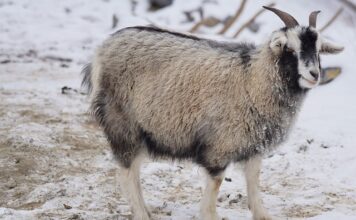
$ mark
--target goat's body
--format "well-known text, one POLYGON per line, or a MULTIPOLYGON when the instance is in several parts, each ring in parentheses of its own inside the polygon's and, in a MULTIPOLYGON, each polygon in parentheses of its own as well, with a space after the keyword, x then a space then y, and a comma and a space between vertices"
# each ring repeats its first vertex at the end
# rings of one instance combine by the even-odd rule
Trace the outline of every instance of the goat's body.
POLYGON ((146 148, 151 155, 169 157, 176 159, 190 159, 205 167, 213 174, 222 170, 231 162, 245 160, 278 144, 284 137, 290 125, 291 118, 285 115, 291 112, 290 106, 268 107, 268 105, 279 104, 280 100, 274 100, 274 94, 278 89, 264 88, 259 82, 277 76, 272 75, 259 79, 263 75, 272 74, 275 67, 267 60, 258 61, 261 52, 252 45, 238 44, 227 45, 212 41, 179 36, 169 33, 156 33, 156 29, 132 28, 118 32, 99 49, 93 68, 96 72, 91 77, 94 85, 93 106, 97 118, 101 123, 117 157, 127 168, 137 153, 146 148), (261 102, 253 90, 265 90, 264 101, 273 103, 261 103, 257 105, 253 102, 261 102), (258 68, 265 72, 261 74, 251 73, 258 68), (249 59, 255 59, 252 66, 249 59), (263 105, 263 111, 258 108, 263 105))
POLYGON ((258 47, 253 45, 218 42, 151 27, 132 27, 121 30, 112 35, 98 50, 94 59, 84 70, 83 84, 88 85, 92 100, 91 107, 97 120, 102 126, 114 153, 120 164, 120 187, 129 200, 133 213, 133 220, 149 220, 150 216, 142 195, 139 173, 142 157, 149 155, 154 158, 189 159, 204 167, 208 174, 207 183, 201 205, 201 218, 205 220, 219 220, 216 210, 217 195, 224 176, 224 171, 228 164, 234 162, 243 162, 249 206, 255 220, 271 220, 261 201, 258 187, 262 154, 281 143, 286 137, 308 90, 317 86, 320 81, 320 53, 337 54, 344 48, 325 41, 316 29, 316 18, 319 11, 312 12, 309 17, 309 26, 300 26, 294 17, 287 13, 274 8, 264 7, 279 16, 286 26, 272 33, 268 41, 258 47))
MULTIPOLYGON (((115 155, 123 168, 128 170, 124 185, 129 181, 139 185, 138 168, 138 156, 147 151, 152 157, 160 157, 176 159, 189 159, 204 167, 212 178, 207 188, 209 196, 202 205, 212 213, 216 211, 209 209, 217 193, 210 190, 218 189, 224 170, 229 163, 241 161, 248 162, 247 170, 253 170, 245 177, 250 181, 253 198, 257 198, 254 180, 258 177, 260 154, 274 147, 284 140, 304 96, 304 91, 296 89, 294 81, 286 79, 284 71, 289 71, 286 64, 281 69, 276 59, 271 54, 268 47, 264 46, 257 48, 253 45, 218 42, 146 27, 137 27, 122 30, 116 33, 99 48, 93 63, 89 67, 83 82, 92 85, 92 109, 103 128, 115 155)), ((142 219, 148 219, 146 215, 140 187, 137 188, 128 196, 142 219)), ((258 199, 253 199, 250 205, 255 207, 254 215, 267 216, 258 199)), ((126 191, 133 191, 130 187, 126 191)), ((214 214, 209 214, 211 219, 214 214)))

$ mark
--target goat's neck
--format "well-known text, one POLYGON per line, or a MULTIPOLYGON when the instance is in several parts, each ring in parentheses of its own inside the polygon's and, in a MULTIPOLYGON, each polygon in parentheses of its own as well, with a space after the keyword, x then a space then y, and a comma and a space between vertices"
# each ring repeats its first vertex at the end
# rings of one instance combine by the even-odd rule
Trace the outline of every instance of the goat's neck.
POLYGON ((254 107, 263 115, 269 117, 279 117, 286 114, 288 115, 292 114, 293 115, 297 113, 299 108, 300 107, 305 96, 306 92, 294 93, 289 90, 287 85, 282 77, 283 74, 279 73, 280 69, 278 66, 278 59, 271 52, 267 44, 261 46, 253 57, 254 61, 251 66, 251 73, 247 84, 246 91, 254 107))

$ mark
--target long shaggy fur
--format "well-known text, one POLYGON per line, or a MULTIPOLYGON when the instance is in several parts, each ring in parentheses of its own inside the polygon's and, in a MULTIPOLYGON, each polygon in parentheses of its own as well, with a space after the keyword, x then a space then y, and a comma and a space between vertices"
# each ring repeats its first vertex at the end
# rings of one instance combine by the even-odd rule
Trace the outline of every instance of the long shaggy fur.
POLYGON ((190 159, 206 168, 212 175, 216 175, 230 163, 247 159, 272 148, 284 140, 294 119, 305 93, 302 89, 296 89, 294 84, 283 71, 289 71, 288 65, 295 65, 288 59, 281 68, 279 61, 271 52, 267 44, 257 48, 248 44, 223 43, 147 27, 134 27, 122 30, 116 33, 99 48, 93 63, 85 69, 84 83, 92 86, 92 109, 103 128, 118 160, 123 166, 128 167, 135 156, 146 150, 154 157, 165 157, 177 159, 190 159))
MULTIPOLYGON (((286 137, 308 90, 318 85, 320 81, 320 62, 319 53, 340 53, 344 48, 325 42, 314 27, 295 26, 274 31, 267 42, 258 47, 252 44, 219 42, 151 27, 134 27, 123 29, 113 34, 97 51, 93 62, 85 68, 83 82, 91 91, 91 108, 97 120, 103 128, 115 155, 121 165, 120 174, 121 188, 129 200, 133 213, 133 219, 142 220, 150 220, 149 210, 145 204, 140 184, 139 170, 142 158, 148 154, 154 158, 189 159, 205 168, 208 173, 206 189, 201 204, 201 218, 205 220, 217 220, 216 200, 226 167, 233 162, 243 162, 248 196, 248 205, 255 220, 270 220, 271 218, 263 206, 258 188, 262 154, 281 143, 286 137)), ((291 15, 276 9, 267 8, 282 15, 282 20, 291 15)))

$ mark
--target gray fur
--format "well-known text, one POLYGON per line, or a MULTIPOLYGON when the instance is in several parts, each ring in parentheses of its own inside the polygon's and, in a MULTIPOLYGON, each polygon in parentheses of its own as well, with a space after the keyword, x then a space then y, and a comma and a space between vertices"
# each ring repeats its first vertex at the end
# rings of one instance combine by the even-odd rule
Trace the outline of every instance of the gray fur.
POLYGON ((285 140, 308 90, 319 83, 308 78, 310 69, 303 66, 299 54, 300 42, 299 33, 311 32, 303 38, 313 39, 313 50, 303 44, 303 53, 313 53, 303 57, 311 60, 318 56, 317 52, 321 46, 318 33, 313 29, 299 27, 273 32, 271 37, 266 43, 261 45, 221 42, 203 39, 197 37, 150 27, 133 27, 120 30, 114 34, 99 47, 92 63, 84 69, 83 83, 91 88, 92 110, 97 120, 103 128, 115 155, 121 166, 122 187, 127 193, 134 212, 135 219, 149 219, 148 210, 144 203, 139 182, 139 172, 140 156, 149 154, 152 158, 189 159, 205 168, 209 174, 208 182, 201 209, 203 219, 218 219, 215 207, 216 198, 223 176, 223 171, 231 162, 244 162, 248 193, 248 204, 253 214, 253 219, 271 219, 262 205, 258 190, 258 177, 261 161, 261 155, 277 146, 285 140))
POLYGON ((98 81, 94 83, 93 109, 105 132, 119 161, 128 168, 131 160, 146 147, 152 156, 160 156, 184 159, 191 159, 210 170, 222 170, 231 162, 243 160, 272 148, 283 141, 305 93, 292 93, 286 88, 276 65, 276 58, 270 52, 268 47, 261 47, 257 49, 253 45, 221 43, 209 40, 191 38, 156 29, 137 27, 122 30, 111 37, 97 50, 96 62, 101 64, 98 81))

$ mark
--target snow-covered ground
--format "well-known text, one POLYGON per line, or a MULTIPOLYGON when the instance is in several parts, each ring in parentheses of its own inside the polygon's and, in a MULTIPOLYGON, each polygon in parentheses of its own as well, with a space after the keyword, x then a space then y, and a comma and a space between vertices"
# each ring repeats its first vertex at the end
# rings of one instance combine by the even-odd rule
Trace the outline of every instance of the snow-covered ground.
MULTIPOLYGON (((151 22, 163 27, 186 32, 194 23, 187 23, 182 11, 197 8, 203 0, 188 1, 176 0, 174 5, 156 12, 146 12, 147 2, 139 0, 135 12, 138 16, 132 16, 131 1, 107 0, 98 1, 70 0, 0 0, 0 219, 129 219, 131 214, 127 203, 118 190, 117 171, 107 143, 100 130, 87 114, 88 100, 80 91, 81 68, 90 58, 96 46, 111 33, 123 27, 151 22), (111 29, 113 13, 119 18, 118 27, 111 29), (62 91, 63 86, 73 88, 62 91)), ((351 10, 346 9, 338 20, 324 32, 324 36, 347 47, 345 51, 338 56, 323 57, 323 66, 342 66, 343 74, 331 83, 311 91, 289 140, 272 154, 266 156, 261 177, 261 186, 265 205, 272 215, 280 219, 311 219, 315 220, 334 219, 356 219, 356 72, 354 63, 356 59, 356 20, 351 10)), ((155 219, 198 219, 199 202, 204 184, 204 175, 200 168, 189 163, 162 163, 145 163, 142 172, 142 181, 145 197, 155 219)), ((221 216, 231 219, 251 219, 247 206, 244 182, 239 165, 229 167, 227 175, 232 181, 224 181, 219 197, 218 210, 221 216)), ((322 10, 318 24, 325 24, 340 5, 337 1, 312 1, 304 0, 286 1, 278 0, 276 6, 292 13, 302 23, 306 24, 309 13, 317 8, 322 10)), ((245 30, 238 39, 259 42, 267 38, 271 30, 281 27, 281 21, 272 13, 264 13, 256 21, 262 25, 258 35, 245 30)), ((234 13, 240 2, 235 0, 222 0, 215 4, 213 0, 204 4, 205 14, 221 18, 234 13)), ((225 35, 232 36, 239 26, 269 1, 248 1, 244 15, 225 35)), ((201 28, 211 38, 222 26, 213 29, 201 28)))

